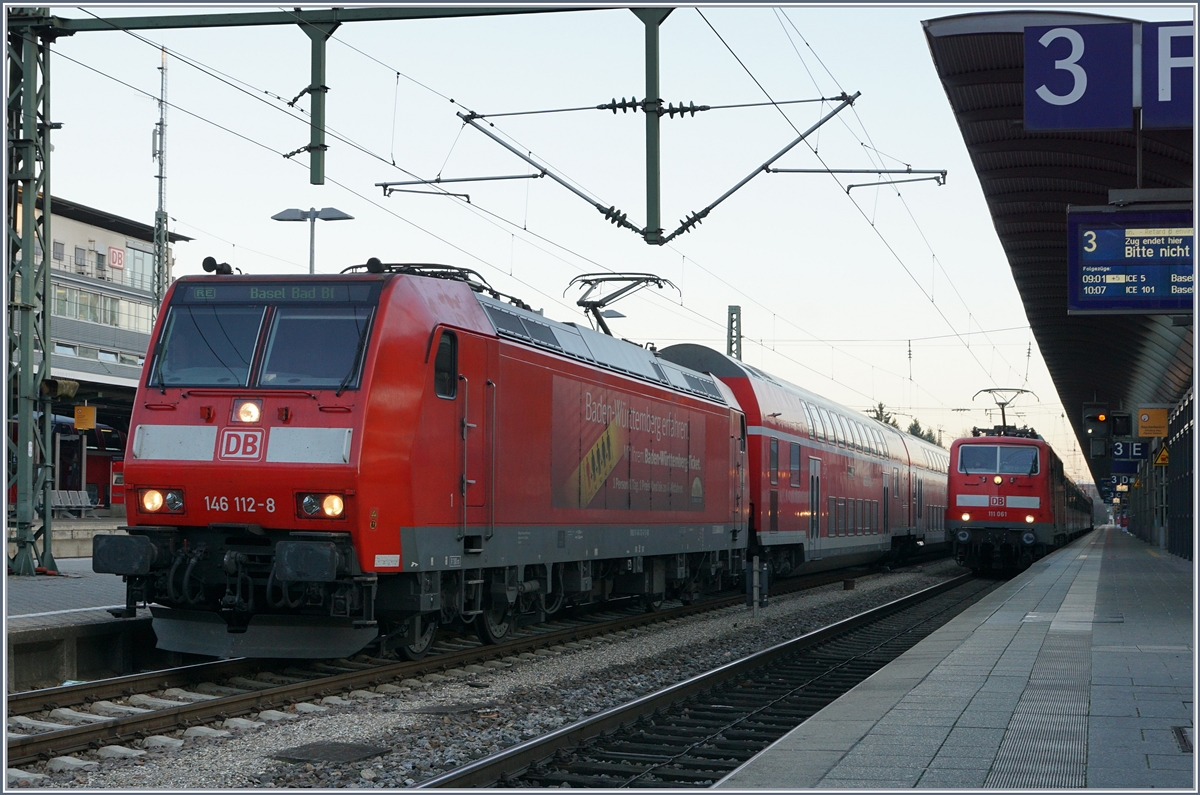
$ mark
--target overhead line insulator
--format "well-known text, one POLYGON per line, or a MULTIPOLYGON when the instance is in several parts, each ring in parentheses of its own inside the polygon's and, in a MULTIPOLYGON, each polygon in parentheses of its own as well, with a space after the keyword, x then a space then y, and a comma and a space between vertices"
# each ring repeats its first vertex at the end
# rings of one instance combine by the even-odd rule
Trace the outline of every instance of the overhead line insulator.
POLYGON ((618 109, 623 112, 636 111, 642 108, 642 102, 639 102, 634 96, 627 100, 623 97, 619 102, 614 97, 609 103, 598 105, 596 109, 603 110, 611 110, 615 116, 618 109))
POLYGON ((710 106, 704 105, 695 105, 694 102, 689 102, 686 106, 681 102, 678 108, 672 104, 668 106, 665 110, 659 109, 659 115, 667 114, 672 119, 677 112, 682 118, 684 114, 689 114, 694 117, 696 112, 710 110, 710 106))

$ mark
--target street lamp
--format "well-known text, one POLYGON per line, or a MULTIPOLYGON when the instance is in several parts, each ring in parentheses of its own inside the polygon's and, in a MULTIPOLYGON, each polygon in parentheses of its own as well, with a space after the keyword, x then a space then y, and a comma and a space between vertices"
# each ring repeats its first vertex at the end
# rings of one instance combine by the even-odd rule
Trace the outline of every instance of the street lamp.
POLYGON ((272 220, 283 221, 301 221, 308 220, 310 224, 310 275, 315 273, 315 223, 317 219, 329 221, 346 220, 352 220, 354 217, 335 208, 326 207, 318 211, 314 207, 307 211, 291 208, 272 216, 272 220))

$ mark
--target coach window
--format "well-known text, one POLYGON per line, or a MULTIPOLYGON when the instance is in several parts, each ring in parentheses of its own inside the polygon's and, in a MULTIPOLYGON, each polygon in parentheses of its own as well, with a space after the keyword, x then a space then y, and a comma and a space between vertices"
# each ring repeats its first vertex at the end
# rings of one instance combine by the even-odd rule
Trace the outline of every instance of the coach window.
POLYGON ((813 419, 813 428, 815 429, 816 439, 822 442, 826 441, 826 438, 824 426, 822 419, 818 411, 817 407, 814 406, 809 408, 813 419))
POLYGON ((457 368, 456 364, 457 356, 456 335, 452 332, 444 330, 439 341, 434 370, 434 383, 436 396, 452 399, 456 397, 457 377, 456 379, 457 368))
POLYGON ((801 460, 801 446, 797 443, 790 443, 790 476, 791 474, 790 485, 793 487, 801 487, 801 482, 800 466, 801 460))
POLYGON ((801 401, 802 408, 808 423, 808 434, 810 439, 817 439, 819 434, 818 423, 814 419, 813 413, 809 405, 805 402, 801 401))
POLYGON ((900 495, 899 473, 898 468, 893 467, 893 493, 897 499, 900 495))
POLYGON ((869 452, 869 447, 864 444, 864 434, 861 425, 855 421, 850 421, 856 442, 856 449, 861 452, 869 452))
POLYGON ((770 482, 773 485, 778 483, 779 455, 779 443, 777 438, 770 438, 769 456, 770 482))
POLYGON ((840 447, 846 447, 846 439, 844 427, 841 425, 840 418, 837 414, 831 412, 831 418, 836 436, 837 442, 840 447))

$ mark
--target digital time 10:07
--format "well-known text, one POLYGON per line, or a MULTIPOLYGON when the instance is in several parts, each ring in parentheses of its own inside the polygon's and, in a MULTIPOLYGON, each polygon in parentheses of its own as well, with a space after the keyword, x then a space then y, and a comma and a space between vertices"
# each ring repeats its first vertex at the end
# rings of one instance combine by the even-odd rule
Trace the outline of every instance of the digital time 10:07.
POLYGON ((268 512, 275 512, 276 504, 274 498, 267 498, 264 502, 251 497, 205 496, 206 509, 210 511, 225 512, 230 510, 250 513, 255 512, 261 507, 268 512))

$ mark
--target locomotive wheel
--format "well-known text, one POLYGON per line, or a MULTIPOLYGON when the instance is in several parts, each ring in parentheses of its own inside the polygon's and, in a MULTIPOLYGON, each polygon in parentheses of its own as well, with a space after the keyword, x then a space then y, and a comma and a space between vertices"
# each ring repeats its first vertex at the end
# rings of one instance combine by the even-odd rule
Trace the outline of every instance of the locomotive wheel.
POLYGON ((511 620, 507 605, 504 605, 502 609, 497 610, 494 606, 477 616, 475 622, 475 628, 478 636, 483 643, 491 645, 500 643, 508 635, 511 628, 511 620))
POLYGON ((417 623, 417 640, 411 644, 401 644, 396 650, 403 658, 414 661, 423 658, 432 646, 436 633, 438 622, 436 618, 425 619, 419 615, 409 620, 417 623))
POLYGON ((664 600, 664 594, 649 594, 638 597, 638 601, 645 613, 650 613, 655 612, 662 607, 664 600))

